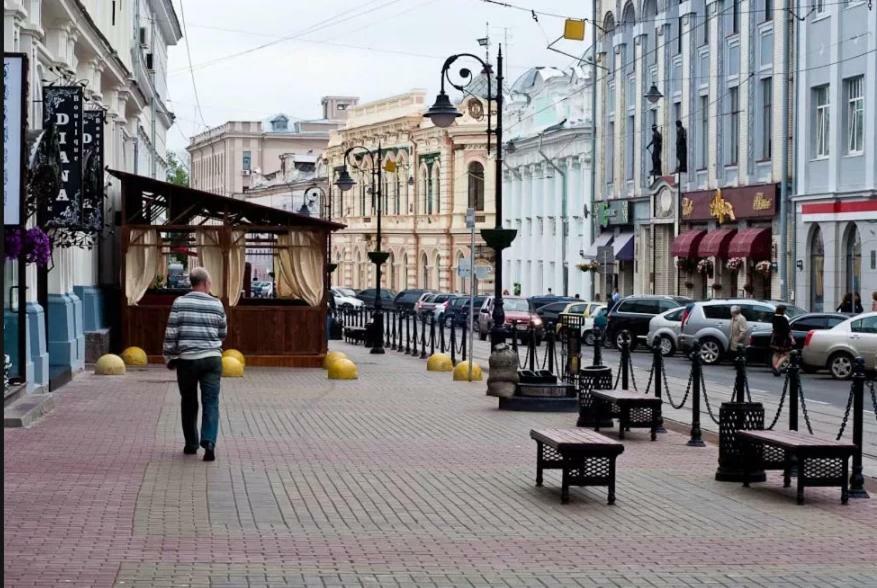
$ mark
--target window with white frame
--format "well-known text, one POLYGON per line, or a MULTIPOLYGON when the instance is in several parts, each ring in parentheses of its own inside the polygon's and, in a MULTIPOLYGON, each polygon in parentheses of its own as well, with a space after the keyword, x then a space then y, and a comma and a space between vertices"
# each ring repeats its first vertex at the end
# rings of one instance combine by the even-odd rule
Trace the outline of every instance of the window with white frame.
POLYGON ((728 165, 737 165, 739 158, 740 124, 739 91, 738 87, 729 88, 728 113, 729 136, 728 165))
POLYGON ((814 152, 816 158, 828 157, 830 153, 829 131, 830 125, 830 116, 829 85, 824 85, 813 88, 813 100, 815 108, 815 119, 814 123, 815 133, 815 147, 814 152))
POLYGON ((634 173, 634 156, 635 126, 635 116, 628 116, 627 118, 625 148, 625 180, 632 180, 634 173))
POLYGON ((759 87, 761 140, 759 160, 770 160, 772 152, 772 78, 769 77, 761 79, 759 87))
POLYGON ((605 163, 606 164, 605 171, 607 184, 612 184, 614 180, 615 148, 615 124, 613 120, 608 123, 608 129, 606 139, 606 151, 607 155, 605 163))
POLYGON ((825 0, 814 0, 813 5, 813 11, 817 16, 825 13, 826 9, 826 5, 825 0))
POLYGON ((699 97, 699 134, 698 132, 699 145, 697 167, 700 171, 707 168, 708 147, 709 125, 709 99, 708 95, 703 95, 699 97))
POLYGON ((847 154, 859 154, 863 152, 864 142, 864 76, 858 76, 844 80, 844 90, 847 103, 846 118, 847 154))

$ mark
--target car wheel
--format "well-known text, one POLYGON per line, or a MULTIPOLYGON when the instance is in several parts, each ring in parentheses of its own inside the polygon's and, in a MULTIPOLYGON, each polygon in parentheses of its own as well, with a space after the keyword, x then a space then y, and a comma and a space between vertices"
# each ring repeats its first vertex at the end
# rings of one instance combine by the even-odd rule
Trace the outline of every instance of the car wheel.
POLYGON ((722 354, 722 347, 719 341, 711 337, 707 337, 700 341, 700 357, 703 364, 708 365, 714 365, 720 361, 722 354))
POLYGON ((843 352, 839 352, 832 355, 828 361, 828 369, 834 379, 845 380, 851 377, 853 370, 853 358, 850 354, 843 352))
POLYGON ((660 345, 660 349, 662 356, 666 357, 671 356, 675 353, 675 344, 669 336, 665 335, 661 335, 659 341, 660 345))
POLYGON ((594 346, 595 341, 595 337, 593 331, 589 330, 583 334, 583 341, 585 345, 590 346, 594 346))

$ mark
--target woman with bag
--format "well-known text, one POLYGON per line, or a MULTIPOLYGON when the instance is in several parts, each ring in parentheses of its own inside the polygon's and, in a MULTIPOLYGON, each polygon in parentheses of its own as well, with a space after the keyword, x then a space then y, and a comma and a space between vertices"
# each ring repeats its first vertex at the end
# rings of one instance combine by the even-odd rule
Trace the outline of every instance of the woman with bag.
POLYGON ((779 377, 781 374, 781 369, 787 361, 791 350, 794 346, 794 342, 791 336, 791 330, 789 320, 785 314, 786 308, 784 305, 778 305, 772 318, 773 333, 771 339, 771 349, 773 350, 772 361, 772 370, 775 376, 779 377))

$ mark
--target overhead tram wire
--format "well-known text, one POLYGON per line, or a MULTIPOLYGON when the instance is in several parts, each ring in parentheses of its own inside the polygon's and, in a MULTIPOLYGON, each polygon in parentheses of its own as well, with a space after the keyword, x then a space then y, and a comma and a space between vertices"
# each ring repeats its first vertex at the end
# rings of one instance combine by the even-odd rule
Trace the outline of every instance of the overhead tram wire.
POLYGON ((185 1, 180 3, 181 19, 184 35, 184 39, 186 48, 187 60, 188 61, 196 107, 202 124, 205 128, 209 128, 206 122, 201 108, 199 96, 195 79, 194 71, 192 68, 192 63, 189 38, 187 30, 184 8, 185 1))

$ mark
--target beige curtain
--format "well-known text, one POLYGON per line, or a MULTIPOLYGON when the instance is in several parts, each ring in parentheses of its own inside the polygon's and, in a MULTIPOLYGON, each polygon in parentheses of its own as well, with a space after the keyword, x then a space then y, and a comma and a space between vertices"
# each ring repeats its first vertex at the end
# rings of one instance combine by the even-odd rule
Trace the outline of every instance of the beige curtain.
POLYGON ((276 280, 279 297, 293 297, 302 299, 312 306, 317 306, 321 303, 324 291, 323 268, 323 255, 321 238, 319 233, 302 231, 291 231, 287 234, 278 235, 277 262, 276 266, 277 274, 276 280))
POLYGON ((221 297, 223 280, 223 255, 220 242, 220 233, 216 231, 201 230, 196 235, 196 242, 198 249, 198 264, 207 270, 212 280, 212 285, 210 291, 211 294, 217 297, 221 297))
POLYGON ((159 238, 159 232, 155 229, 131 229, 125 265, 126 272, 125 279, 125 292, 128 305, 136 305, 153 282, 160 268, 160 260, 161 254, 159 238))
POLYGON ((232 241, 229 252, 228 275, 228 298, 230 306, 236 306, 241 296, 244 285, 244 275, 246 259, 246 231, 234 231, 232 234, 232 241))

